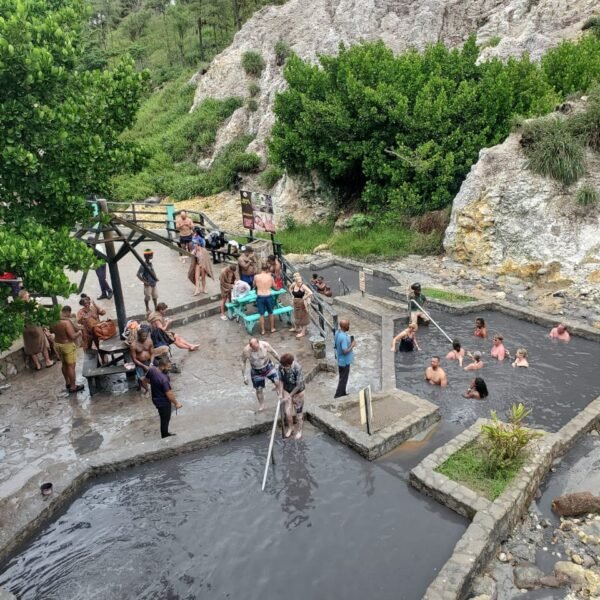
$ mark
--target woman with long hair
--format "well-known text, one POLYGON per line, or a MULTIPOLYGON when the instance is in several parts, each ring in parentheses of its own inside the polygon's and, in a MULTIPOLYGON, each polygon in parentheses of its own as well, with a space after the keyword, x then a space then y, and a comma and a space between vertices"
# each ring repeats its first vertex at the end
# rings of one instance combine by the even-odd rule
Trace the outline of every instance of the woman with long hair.
POLYGON ((294 327, 289 331, 297 332, 296 338, 301 338, 306 335, 306 331, 309 321, 309 316, 308 309, 313 293, 309 287, 304 283, 301 274, 297 272, 293 274, 293 281, 290 286, 289 290, 293 298, 294 318, 294 327))
POLYGON ((489 394, 487 386, 484 380, 478 377, 472 380, 470 385, 467 391, 462 395, 466 398, 476 399, 481 400, 485 399, 489 394))

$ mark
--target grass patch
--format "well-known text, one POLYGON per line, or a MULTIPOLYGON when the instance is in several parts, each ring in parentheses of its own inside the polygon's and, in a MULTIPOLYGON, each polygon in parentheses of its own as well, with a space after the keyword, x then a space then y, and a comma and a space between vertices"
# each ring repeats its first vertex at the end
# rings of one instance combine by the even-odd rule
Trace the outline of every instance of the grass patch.
POLYGON ((408 254, 434 254, 439 252, 441 248, 442 234, 436 232, 429 234, 423 234, 398 226, 380 224, 373 227, 367 233, 351 231, 334 232, 334 223, 330 221, 325 223, 315 223, 308 225, 294 225, 278 232, 276 238, 283 243, 283 250, 287 253, 311 253, 315 247, 321 244, 327 244, 332 252, 340 256, 358 258, 380 257, 389 258, 404 256, 408 254))
POLYGON ((573 132, 568 120, 555 117, 548 117, 524 123, 521 144, 528 158, 528 168, 539 175, 550 177, 567 186, 574 183, 585 174, 585 163, 583 142, 573 132))
POLYGON ((600 194, 596 188, 590 185, 584 185, 578 190, 576 198, 578 203, 582 206, 586 207, 593 206, 597 205, 600 198, 600 194))
POLYGON ((258 77, 260 76, 266 65, 264 59, 260 53, 253 50, 245 52, 242 56, 241 63, 242 67, 247 75, 258 77))
POLYGON ((271 189, 279 180, 283 176, 284 170, 277 166, 271 165, 263 171, 259 177, 259 182, 267 189, 271 189))
POLYGON ((494 472, 489 472, 485 451, 474 441, 449 457, 436 471, 484 496, 490 500, 495 500, 505 489, 518 472, 524 462, 524 458, 517 458, 506 468, 498 469, 494 472))
POLYGON ((463 303, 472 302, 477 300, 477 298, 459 293, 451 292, 434 288, 423 288, 423 292, 426 297, 430 299, 442 300, 455 303, 463 303))

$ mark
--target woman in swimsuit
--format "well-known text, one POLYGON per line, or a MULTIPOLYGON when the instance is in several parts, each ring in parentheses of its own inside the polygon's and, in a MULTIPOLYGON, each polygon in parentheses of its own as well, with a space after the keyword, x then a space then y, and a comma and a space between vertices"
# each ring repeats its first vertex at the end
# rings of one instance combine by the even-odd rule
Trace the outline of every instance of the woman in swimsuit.
POLYGON ((402 331, 392 339, 391 351, 395 352, 397 343, 400 342, 398 350, 400 352, 411 352, 414 350, 420 350, 416 338, 416 332, 418 328, 417 323, 410 323, 407 328, 402 331))
POLYGON ((463 395, 466 398, 476 399, 481 400, 485 399, 489 394, 487 386, 484 380, 478 377, 471 381, 470 387, 468 389, 463 395))
POLYGON ((306 331, 309 321, 308 307, 313 294, 309 287, 304 283, 300 273, 294 273, 293 278, 293 283, 290 285, 289 290, 293 297, 294 319, 294 327, 289 331, 298 332, 296 336, 298 338, 306 336, 306 331))

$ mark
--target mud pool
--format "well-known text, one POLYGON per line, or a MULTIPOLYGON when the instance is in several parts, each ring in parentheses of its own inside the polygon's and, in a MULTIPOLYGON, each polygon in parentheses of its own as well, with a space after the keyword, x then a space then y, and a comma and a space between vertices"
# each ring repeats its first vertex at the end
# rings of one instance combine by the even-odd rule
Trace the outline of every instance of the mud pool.
MULTIPOLYGON (((342 296, 349 292, 354 292, 359 290, 359 271, 348 267, 336 265, 314 270, 303 269, 301 273, 305 281, 311 281, 313 272, 323 276, 333 292, 334 296, 342 296)), ((368 293, 376 296, 391 298, 396 298, 389 288, 400 284, 379 276, 366 274, 365 276, 366 288, 368 293)))
MULTIPOLYGON (((450 361, 445 358, 451 347, 448 341, 433 325, 419 327, 417 339, 422 351, 410 353, 397 353, 395 358, 397 387, 432 401, 441 407, 444 419, 467 426, 480 417, 488 417, 492 408, 503 416, 513 403, 520 402, 533 409, 529 424, 551 431, 556 431, 590 402, 600 395, 600 344, 574 336, 568 344, 547 338, 550 329, 496 312, 487 311, 461 316, 431 310, 431 315, 452 339, 458 339, 468 351, 482 351, 485 368, 474 372, 466 372, 460 368, 457 361, 450 361), (528 350, 530 368, 511 368, 512 359, 500 361, 491 358, 492 336, 500 332, 504 338, 504 344, 514 358, 516 348, 524 347, 528 350), (433 355, 440 356, 449 381, 448 387, 441 389, 424 381, 424 371, 433 355), (464 399, 462 395, 474 377, 481 377, 486 381, 490 395, 483 401, 464 399), (487 323, 488 340, 473 337, 475 317, 483 317, 487 323)), ((396 321, 396 333, 405 327, 405 321, 396 321)), ((471 364, 467 357, 464 364, 471 364)))
POLYGON ((468 524, 460 516, 407 486, 408 470, 421 459, 424 441, 371 464, 308 425, 304 441, 276 444, 276 465, 264 493, 259 490, 268 441, 266 436, 229 442, 198 454, 186 455, 93 480, 60 516, 43 528, 39 535, 4 567, 0 583, 23 600, 42 598, 46 600, 141 598, 189 599, 194 598, 294 599, 321 598, 418 600, 447 558, 468 524))

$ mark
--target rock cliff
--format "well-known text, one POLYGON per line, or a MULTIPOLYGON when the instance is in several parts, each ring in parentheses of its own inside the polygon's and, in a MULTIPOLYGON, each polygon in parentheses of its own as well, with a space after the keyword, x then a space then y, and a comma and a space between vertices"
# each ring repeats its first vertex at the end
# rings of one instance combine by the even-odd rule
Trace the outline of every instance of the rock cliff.
POLYGON ((342 42, 348 45, 368 40, 382 40, 396 52, 411 46, 422 48, 429 43, 440 41, 458 46, 474 31, 482 44, 495 37, 501 39, 497 45, 485 49, 482 57, 518 55, 527 50, 535 60, 562 39, 577 36, 582 24, 597 8, 597 0, 447 0, 289 0, 285 5, 266 7, 255 14, 236 35, 232 44, 214 59, 207 72, 194 78, 197 85, 194 107, 207 97, 221 98, 248 95, 248 85, 253 79, 247 76, 241 66, 242 54, 249 50, 259 51, 267 63, 259 81, 260 91, 257 97, 258 110, 249 113, 245 107, 237 110, 220 133, 217 146, 220 147, 241 133, 250 133, 256 136, 249 148, 264 157, 266 153, 265 143, 273 123, 272 104, 276 93, 284 88, 283 68, 276 64, 274 48, 278 39, 285 40, 301 58, 315 60, 318 54, 334 54, 342 42))
POLYGON ((577 204, 575 191, 582 185, 588 184, 600 189, 600 158, 597 153, 589 152, 587 158, 588 175, 569 189, 551 179, 538 176, 526 168, 526 158, 519 144, 520 134, 514 132, 500 145, 480 151, 478 162, 473 166, 454 201, 450 223, 445 236, 444 245, 448 255, 458 261, 500 274, 564 283, 565 287, 575 280, 598 291, 600 282, 600 207, 582 207, 577 204))

